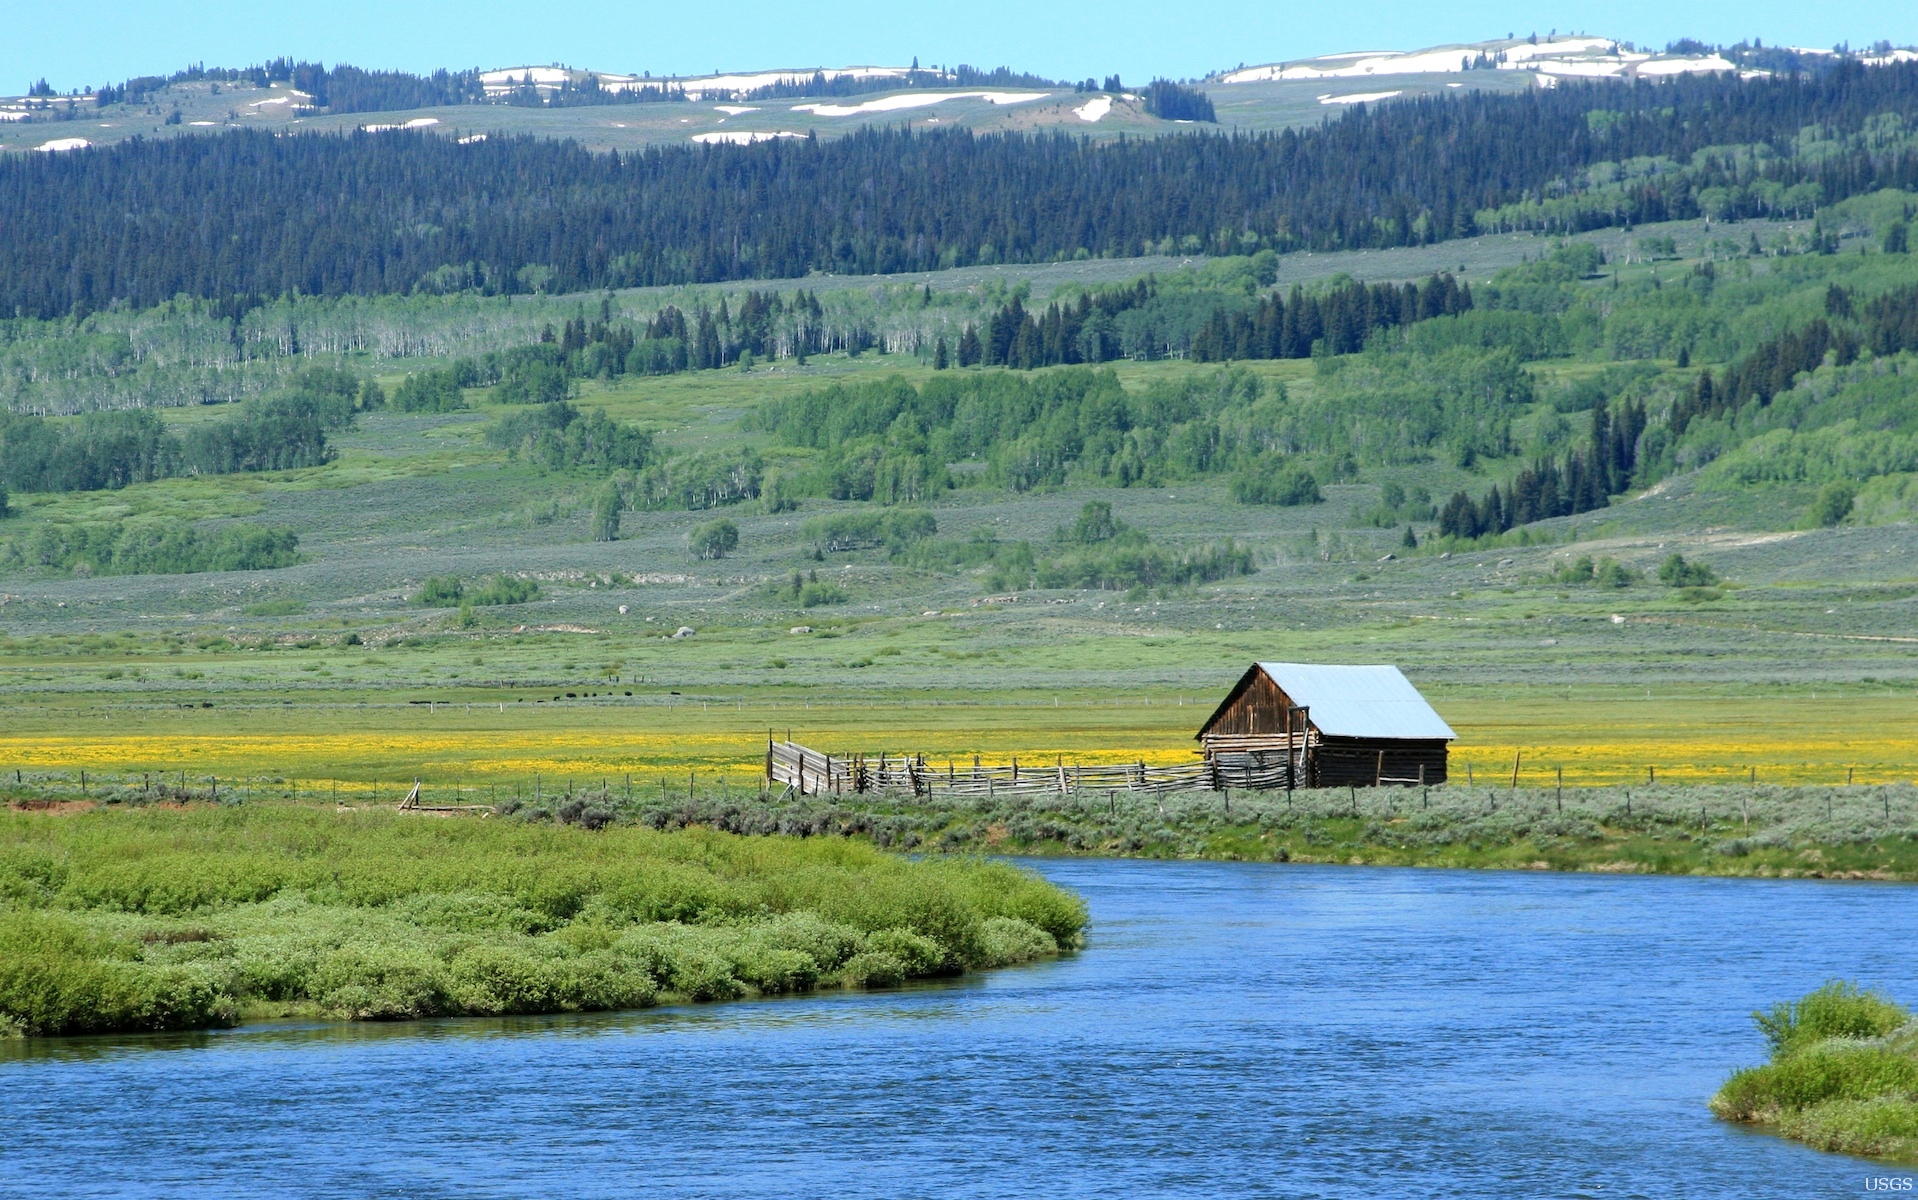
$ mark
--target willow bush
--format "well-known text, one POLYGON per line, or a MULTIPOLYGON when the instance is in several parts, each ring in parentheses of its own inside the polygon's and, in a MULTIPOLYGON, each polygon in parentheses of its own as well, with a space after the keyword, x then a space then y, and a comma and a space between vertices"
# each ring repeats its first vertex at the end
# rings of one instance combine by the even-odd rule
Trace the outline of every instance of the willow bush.
POLYGON ((309 1012, 353 1019, 625 1009, 676 999, 718 999, 842 986, 878 986, 1031 960, 1078 944, 1087 918, 1081 901, 1024 870, 974 859, 911 860, 842 838, 789 839, 623 825, 605 829, 288 805, 111 809, 72 815, 10 813, 0 820, 0 1026, 16 1036, 231 1025, 250 1012, 309 1012))
POLYGON ((1918 1027, 1908 1011, 1884 996, 1834 980, 1801 999, 1753 1015, 1772 1048, 1771 1062, 1735 1072, 1710 1102, 1714 1113, 1727 1119, 1763 1125, 1824 1150, 1918 1163, 1918 1027))

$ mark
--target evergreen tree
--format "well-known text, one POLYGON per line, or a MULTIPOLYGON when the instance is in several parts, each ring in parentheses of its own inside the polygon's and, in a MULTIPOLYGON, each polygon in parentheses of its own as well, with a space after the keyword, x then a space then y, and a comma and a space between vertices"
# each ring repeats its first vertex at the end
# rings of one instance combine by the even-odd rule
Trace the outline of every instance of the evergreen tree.
MULTIPOLYGON (((486 292, 560 292, 775 276, 921 271, 949 265, 1137 254, 1168 237, 1196 239, 1207 253, 1417 245, 1480 233, 1480 214, 1525 208, 1514 220, 1545 233, 1697 217, 1700 195, 1724 193, 1728 219, 1796 215, 1815 191, 1828 203, 1913 181, 1913 154, 1860 136, 1875 116, 1918 111, 1918 62, 1867 68, 1848 61, 1813 73, 1742 81, 1733 73, 1622 87, 1582 85, 1504 95, 1475 89, 1353 109, 1314 127, 1232 136, 1171 136, 1096 142, 1081 138, 873 128, 830 139, 779 140, 748 146, 660 146, 629 154, 597 154, 571 141, 497 137, 470 146, 429 132, 350 137, 242 131, 190 138, 132 139, 82 155, 0 156, 0 314, 48 318, 189 296, 407 294, 455 263, 486 292), (1560 210, 1537 196, 1576 198, 1591 164, 1655 157, 1689 165, 1645 179, 1603 206, 1560 210), (1695 155, 1706 147, 1762 144, 1780 149, 1751 164, 1695 155), (1799 129, 1829 129, 1817 155, 1792 150, 1799 129), (751 204, 713 203, 714 196, 752 196, 751 204)), ((1368 313, 1330 312, 1324 330, 1294 329, 1290 345, 1364 337, 1368 313)), ((344 76, 302 63, 290 68, 321 105, 345 106, 344 76)))

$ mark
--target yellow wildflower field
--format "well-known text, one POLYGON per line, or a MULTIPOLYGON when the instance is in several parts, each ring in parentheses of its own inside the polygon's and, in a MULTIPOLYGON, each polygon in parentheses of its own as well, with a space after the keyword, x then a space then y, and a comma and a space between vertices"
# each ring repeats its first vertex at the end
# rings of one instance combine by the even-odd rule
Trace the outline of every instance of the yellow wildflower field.
MULTIPOLYGON (((187 774, 190 779, 278 780, 368 790, 422 779, 434 787, 495 787, 542 778, 551 786, 634 785, 684 787, 690 773, 701 785, 755 786, 769 734, 833 753, 921 753, 933 764, 969 762, 976 753, 989 762, 1191 762, 1197 748, 1192 736, 1211 706, 1173 697, 1128 700, 1001 697, 964 703, 824 696, 803 704, 539 706, 463 705, 165 713, 117 718, 111 723, 49 721, 41 730, 0 733, 0 768, 6 771, 187 774)), ((1486 694, 1464 690, 1432 699, 1460 735, 1451 755, 1454 781, 1510 783, 1516 756, 1521 786, 1594 785, 1641 781, 1845 784, 1918 779, 1918 714, 1898 698, 1846 696, 1819 702, 1708 694, 1648 701, 1627 697, 1570 699, 1515 689, 1486 694)))

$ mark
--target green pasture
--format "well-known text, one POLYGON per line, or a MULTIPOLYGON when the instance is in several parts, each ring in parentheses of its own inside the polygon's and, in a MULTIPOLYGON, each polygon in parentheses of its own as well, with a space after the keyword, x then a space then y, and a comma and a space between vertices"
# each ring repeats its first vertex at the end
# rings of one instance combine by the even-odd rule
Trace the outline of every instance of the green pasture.
MULTIPOLYGON (((1517 760, 1519 788, 1679 784, 1876 785, 1911 780, 1918 769, 1910 528, 1893 501, 1827 529, 1807 526, 1817 480, 1737 481, 1717 467, 1676 473, 1609 506, 1466 546, 1433 542, 1433 515, 1386 495, 1473 493, 1577 434, 1579 388, 1648 388, 1653 401, 1690 382, 1674 345, 1728 356, 1821 308, 1828 285, 1886 288, 1911 274, 1897 255, 1750 256, 1748 244, 1700 223, 1597 235, 1610 273, 1551 291, 1609 312, 1575 353, 1524 363, 1536 399, 1513 419, 1513 456, 1464 466, 1446 454, 1365 453, 1354 476, 1325 474, 1320 504, 1237 504, 1222 474, 1124 488, 1084 480, 1017 492, 968 477, 924 503, 941 541, 1053 544, 1091 501, 1168 553, 1228 543, 1248 550, 1253 572, 1195 586, 1002 590, 983 566, 937 566, 878 547, 825 551, 806 523, 878 507, 808 493, 788 512, 753 501, 698 512, 652 507, 621 512, 617 541, 592 540, 603 472, 546 468, 488 445, 486 430, 517 407, 471 387, 454 413, 369 412, 329 436, 332 461, 294 470, 169 478, 105 491, 13 494, 0 542, 48 525, 246 523, 296 531, 304 562, 278 570, 94 577, 27 568, 0 571, 0 769, 60 793, 92 777, 226 779, 266 796, 305 787, 503 789, 610 780, 750 789, 768 729, 828 750, 1088 761, 1186 761, 1209 705, 1257 658, 1399 663, 1460 733, 1453 757, 1458 780, 1508 779, 1517 760), (503 574, 538 587, 526 603, 437 608, 419 602, 427 578, 456 578, 473 591, 503 574), (697 557, 690 534, 721 516, 737 527, 738 546, 723 559, 697 557), (1674 552, 1711 569, 1716 587, 1667 588, 1656 573, 1674 552), (1616 563, 1630 587, 1565 581, 1580 559, 1616 563), (1721 270, 1709 294, 1692 281, 1712 262, 1721 270)), ((936 377, 924 354, 864 352, 661 375, 579 379, 573 404, 652 431, 662 455, 754 449, 776 473, 809 471, 830 455, 741 426, 748 413, 832 384, 936 377)), ((519 345, 572 315, 740 298, 740 289, 668 289, 608 297, 303 302, 283 314, 332 339, 356 323, 457 348, 519 345)), ((1035 305, 1084 264, 948 272, 932 292, 909 280, 811 280, 832 311, 869 322, 980 319, 1023 283, 1035 305)), ((1292 256, 1277 271, 1412 279, 1445 265, 1524 272, 1551 244, 1522 235, 1363 255, 1292 256)), ((1234 372, 1304 408, 1338 385, 1337 364, 1298 359, 1210 365, 1179 359, 1107 364, 1130 396, 1234 372)), ((408 374, 446 360, 347 354, 336 361, 395 390, 408 374)), ((223 420, 229 405, 161 407, 173 428, 223 420)), ((1244 260, 1199 265, 1190 287, 1227 286, 1244 260)), ((1801 235, 1793 223, 1766 223, 1766 244, 1801 235)), ((154 317, 185 332, 205 317, 154 317)))

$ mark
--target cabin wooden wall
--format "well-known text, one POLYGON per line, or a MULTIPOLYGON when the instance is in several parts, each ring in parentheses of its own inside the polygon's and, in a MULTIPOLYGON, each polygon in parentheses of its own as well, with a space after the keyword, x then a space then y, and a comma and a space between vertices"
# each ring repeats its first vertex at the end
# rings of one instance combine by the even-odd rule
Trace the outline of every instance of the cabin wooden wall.
POLYGON ((1208 735, 1282 735, 1286 729, 1285 712, 1292 702, 1263 670, 1255 670, 1251 681, 1207 730, 1208 735))
POLYGON ((1445 783, 1447 767, 1448 743, 1443 740, 1414 740, 1339 738, 1325 737, 1313 747, 1310 765, 1312 785, 1322 787, 1369 786, 1382 775, 1389 783, 1416 784, 1423 768, 1423 782, 1432 785, 1445 783))

